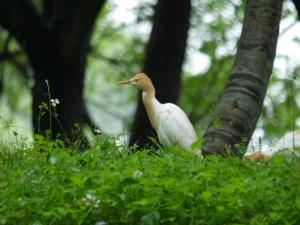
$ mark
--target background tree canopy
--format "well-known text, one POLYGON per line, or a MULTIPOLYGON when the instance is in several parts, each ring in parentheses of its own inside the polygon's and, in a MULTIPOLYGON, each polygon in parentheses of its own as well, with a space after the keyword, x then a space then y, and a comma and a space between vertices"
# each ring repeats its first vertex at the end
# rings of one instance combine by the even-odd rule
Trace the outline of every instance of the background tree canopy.
MULTIPOLYGON (((50 86, 54 90, 51 94, 53 98, 59 98, 61 102, 57 108, 64 124, 70 117, 74 117, 67 126, 67 130, 71 130, 71 124, 75 121, 91 123, 106 133, 117 135, 128 138, 133 124, 138 96, 136 90, 117 87, 116 82, 142 70, 150 71, 159 65, 146 63, 149 52, 150 33, 154 30, 157 7, 155 0, 131 1, 124 3, 117 1, 89 1, 91 9, 87 7, 79 8, 81 1, 71 1, 75 10, 69 5, 54 4, 57 1, 16 1, 0 0, 0 14, 4 15, 9 5, 14 3, 21 8, 25 5, 25 9, 47 18, 45 35, 41 35, 41 31, 33 30, 38 40, 44 40, 38 49, 42 53, 57 48, 55 56, 50 57, 54 65, 60 66, 55 59, 66 53, 57 45, 53 46, 47 45, 49 26, 59 30, 53 33, 58 34, 57 42, 63 41, 70 43, 68 59, 73 59, 65 69, 51 67, 44 73, 33 67, 32 56, 28 55, 27 49, 14 30, 9 29, 4 17, 0 17, 0 90, 1 137, 16 131, 28 137, 32 131, 31 115, 34 114, 33 125, 40 112, 37 104, 33 104, 36 98, 43 98, 47 90, 44 80, 48 78, 50 86), (83 98, 77 86, 73 87, 77 76, 79 80, 84 76, 83 98), (59 7, 69 7, 69 18, 59 17, 59 7), (83 109, 79 117, 73 113, 86 107, 88 114, 83 109), (54 72, 63 70, 63 74, 72 74, 63 79, 61 73, 54 72), (75 36, 78 28, 83 37, 75 36), (41 85, 39 91, 35 94, 37 84, 41 85), (76 25, 83 23, 82 31, 76 25), (86 53, 87 60, 80 61, 86 53), (87 22, 84 18, 95 18, 87 22), (80 72, 75 76, 73 71, 80 72)), ((245 6, 242 1, 236 0, 227 1, 223 0, 192 0, 191 5, 190 25, 184 64, 176 73, 181 76, 181 87, 172 101, 176 102, 178 97, 178 103, 186 112, 195 126, 199 137, 203 134, 215 110, 215 106, 219 96, 223 90, 231 70, 241 30, 245 6)), ((299 59, 298 55, 300 42, 299 35, 300 27, 295 6, 299 6, 298 1, 285 1, 281 23, 276 60, 262 112, 255 135, 255 143, 258 136, 266 137, 266 143, 273 141, 287 131, 300 125, 299 96, 300 92, 298 78, 300 74, 299 59)), ((153 52, 160 56, 163 50, 161 46, 154 46, 153 52)), ((46 118, 42 129, 47 129, 48 123, 46 118)), ((11 16, 18 16, 10 12, 11 16)), ((163 27, 161 33, 167 29, 163 27)), ((171 3, 166 2, 166 7, 171 3)), ((137 130, 143 130, 137 126, 137 130)))

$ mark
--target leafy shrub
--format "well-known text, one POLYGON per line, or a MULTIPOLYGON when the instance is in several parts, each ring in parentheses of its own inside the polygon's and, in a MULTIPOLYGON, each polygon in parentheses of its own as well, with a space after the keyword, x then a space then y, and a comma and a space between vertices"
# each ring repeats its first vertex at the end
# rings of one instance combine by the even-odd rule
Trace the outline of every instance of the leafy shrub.
POLYGON ((130 148, 122 146, 117 146, 110 137, 102 137, 90 150, 83 152, 77 152, 71 149, 66 149, 60 141, 49 142, 40 138, 30 149, 10 149, 3 147, 0 152, 0 224, 28 224, 32 225, 51 224, 93 224, 98 225, 109 224, 139 224, 143 225, 166 224, 252 224, 300 224, 300 159, 284 156, 276 156, 272 160, 261 163, 256 163, 236 158, 226 158, 211 156, 203 160, 192 154, 181 150, 176 147, 162 149, 155 152, 146 149, 140 152, 132 153, 130 148))

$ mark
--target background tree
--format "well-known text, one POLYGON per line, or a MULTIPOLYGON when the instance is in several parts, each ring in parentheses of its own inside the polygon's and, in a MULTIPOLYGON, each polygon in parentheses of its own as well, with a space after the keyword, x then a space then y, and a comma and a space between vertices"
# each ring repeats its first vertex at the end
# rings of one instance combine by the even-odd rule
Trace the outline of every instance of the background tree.
MULTIPOLYGON (((155 87, 157 99, 162 102, 171 102, 176 103, 179 95, 182 67, 184 59, 188 34, 191 5, 191 1, 189 0, 178 1, 166 0, 158 0, 155 10, 153 21, 153 25, 149 41, 147 45, 143 71, 150 76, 155 87)), ((140 96, 136 114, 134 120, 130 144, 138 143, 138 145, 142 146, 149 142, 149 136, 155 135, 155 133, 151 127, 140 96)))
POLYGON ((240 144, 247 146, 254 130, 262 108, 263 102, 268 86, 268 82, 271 75, 277 42, 282 5, 282 1, 261 0, 255 1, 248 1, 245 12, 245 18, 243 24, 243 28, 234 65, 226 87, 219 101, 216 116, 210 124, 204 135, 204 139, 202 149, 204 154, 226 154, 226 147, 231 148, 231 153, 237 154, 241 154, 235 144, 240 144))
POLYGON ((80 0, 68 0, 64 1, 48 0, 40 1, 35 4, 30 0, 0 0, 0 24, 14 36, 26 54, 34 73, 34 84, 32 90, 33 102, 32 107, 33 117, 33 124, 36 132, 41 131, 45 131, 51 128, 52 135, 55 136, 59 133, 64 133, 69 134, 76 123, 82 124, 88 121, 88 117, 86 111, 83 99, 83 85, 87 54, 89 50, 89 42, 94 23, 99 12, 104 4, 105 0, 90 0, 86 1, 80 0), (45 80, 48 80, 50 92, 52 98, 58 98, 61 103, 57 108, 58 117, 59 123, 56 121, 49 125, 49 113, 41 117, 41 112, 39 108, 42 102, 48 103, 48 89, 45 80))

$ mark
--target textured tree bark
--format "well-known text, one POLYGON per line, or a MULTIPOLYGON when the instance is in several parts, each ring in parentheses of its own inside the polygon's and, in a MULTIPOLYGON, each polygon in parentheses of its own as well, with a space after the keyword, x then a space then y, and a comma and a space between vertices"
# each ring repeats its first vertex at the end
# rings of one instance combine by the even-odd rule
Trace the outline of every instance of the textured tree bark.
MULTIPOLYGON (((16 37, 22 47, 28 56, 29 61, 34 71, 34 85, 32 89, 33 102, 32 107, 33 115, 32 119, 35 132, 40 132, 42 133, 51 128, 51 136, 55 137, 59 134, 64 134, 68 137, 71 136, 75 123, 81 124, 85 123, 87 119, 87 115, 83 99, 83 90, 84 74, 90 38, 94 23, 99 12, 106 0, 43 0, 43 12, 39 14, 30 0, 0 0, 0 24, 12 34, 16 37), (61 103, 56 108, 58 121, 53 117, 51 125, 49 111, 41 117, 39 106, 42 102, 49 103, 47 86, 44 80, 48 80, 51 97, 59 99, 61 103)), ((54 109, 51 114, 54 115, 54 109)))
MULTIPOLYGON (((149 75, 156 89, 156 95, 159 101, 164 102, 171 102, 176 103, 179 95, 180 85, 180 76, 184 59, 189 27, 189 22, 191 7, 191 0, 174 1, 172 0, 159 0, 155 8, 155 12, 152 30, 146 51, 146 55, 144 63, 144 72, 149 75)), ((151 127, 150 123, 147 116, 140 96, 138 105, 133 125, 132 134, 130 140, 130 145, 137 144, 142 147, 149 143, 149 136, 156 136, 155 132, 151 127)))
POLYGON ((238 145, 246 147, 256 126, 262 107, 272 70, 276 49, 282 6, 282 0, 248 0, 245 13, 242 32, 233 68, 225 89, 221 96, 217 107, 218 109, 215 117, 208 127, 204 135, 202 149, 204 155, 211 154, 219 154, 226 155, 228 154, 241 155, 238 145))

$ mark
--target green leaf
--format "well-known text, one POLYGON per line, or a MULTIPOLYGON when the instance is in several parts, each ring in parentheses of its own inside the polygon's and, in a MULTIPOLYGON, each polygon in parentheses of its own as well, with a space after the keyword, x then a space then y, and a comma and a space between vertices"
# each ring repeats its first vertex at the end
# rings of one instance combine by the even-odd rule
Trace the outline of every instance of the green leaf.
POLYGON ((74 184, 78 185, 82 185, 85 184, 85 183, 87 179, 87 178, 84 174, 78 173, 76 173, 72 175, 71 178, 71 179, 74 183, 74 184))
POLYGON ((278 213, 276 212, 270 212, 269 215, 272 221, 273 220, 277 220, 278 216, 278 213))
POLYGON ((145 198, 144 198, 140 200, 135 202, 137 204, 143 206, 145 206, 149 204, 149 200, 145 198))
POLYGON ((5 217, 0 217, 0 224, 2 225, 6 224, 7 220, 5 217))
POLYGON ((53 156, 50 156, 49 160, 50 164, 54 165, 55 164, 59 162, 60 161, 60 157, 56 155, 51 155, 53 156))
POLYGON ((214 128, 215 127, 216 128, 220 128, 222 124, 221 120, 219 119, 215 119, 212 124, 214 128))
POLYGON ((210 200, 212 196, 212 193, 209 191, 205 191, 201 193, 201 198, 206 201, 210 200))
POLYGON ((192 151, 195 151, 199 149, 202 143, 202 140, 198 138, 191 146, 192 151))
POLYGON ((154 225, 159 224, 160 220, 160 214, 156 211, 152 211, 154 212, 150 212, 142 216, 140 221, 140 225, 154 225))
POLYGON ((225 207, 223 206, 217 206, 217 210, 221 212, 225 210, 225 207))
POLYGON ((5 182, 0 182, 0 189, 3 188, 7 187, 8 185, 8 183, 4 181, 5 182))
POLYGON ((275 166, 279 166, 283 164, 284 160, 285 162, 284 156, 280 155, 275 155, 277 156, 273 157, 273 161, 275 166))
POLYGON ((300 198, 297 198, 295 204, 296 207, 299 211, 300 209, 300 198))

